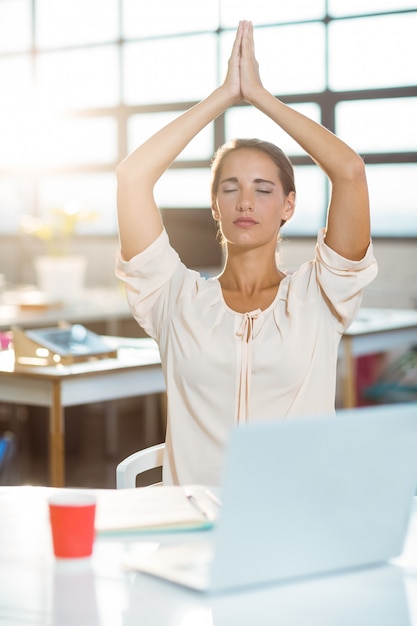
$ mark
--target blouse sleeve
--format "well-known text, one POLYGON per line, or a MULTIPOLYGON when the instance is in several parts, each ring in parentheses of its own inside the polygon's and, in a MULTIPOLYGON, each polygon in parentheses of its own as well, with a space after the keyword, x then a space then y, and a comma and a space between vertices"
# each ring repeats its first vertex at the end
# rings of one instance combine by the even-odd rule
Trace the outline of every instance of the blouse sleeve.
POLYGON ((125 283, 128 303, 133 317, 149 336, 157 339, 159 332, 159 324, 166 314, 169 307, 169 299, 163 296, 170 290, 171 278, 182 264, 176 251, 171 247, 167 233, 164 229, 160 236, 146 249, 128 261, 123 260, 119 251, 117 255, 115 273, 117 277, 125 283))
POLYGON ((324 240, 325 236, 325 228, 319 232, 316 248, 316 256, 315 261, 317 282, 325 299, 342 326, 342 330, 346 329, 353 320, 360 306, 362 297, 362 290, 377 276, 377 263, 373 251, 373 246, 371 241, 364 257, 358 261, 346 259, 327 246, 324 240))

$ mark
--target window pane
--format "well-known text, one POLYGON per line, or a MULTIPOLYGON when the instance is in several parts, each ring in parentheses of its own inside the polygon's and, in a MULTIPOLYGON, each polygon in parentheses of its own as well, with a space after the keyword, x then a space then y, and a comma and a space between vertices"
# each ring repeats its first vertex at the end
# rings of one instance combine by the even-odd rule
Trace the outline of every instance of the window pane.
POLYGON ((104 116, 103 117, 70 119, 63 125, 62 146, 61 150, 56 145, 56 152, 63 164, 101 164, 114 162, 117 158, 118 153, 117 122, 114 117, 104 116))
POLYGON ((6 122, 0 119, 0 132, 2 139, 0 146, 0 166, 7 168, 30 168, 30 169, 71 165, 97 164, 114 162, 117 158, 117 127, 116 120, 110 117, 61 119, 44 109, 36 111, 28 108, 24 110, 20 110, 16 116, 10 116, 6 122))
POLYGON ((218 26, 218 11, 217 2, 198 1, 198 11, 196 0, 155 0, 145 3, 134 0, 123 0, 123 33, 125 38, 148 37, 158 35, 191 32, 202 30, 216 30, 218 26))
POLYGON ((405 164, 367 165, 367 176, 369 188, 371 205, 371 218, 372 234, 376 236, 417 236, 417 199, 415 191, 417 176, 417 164, 405 164))
POLYGON ((325 0, 291 0, 291 2, 271 2, 271 0, 258 0, 254 3, 253 0, 241 0, 237 3, 236 0, 221 0, 220 4, 221 20, 221 25, 225 27, 237 27, 239 20, 244 18, 249 19, 255 24, 263 24, 280 23, 294 20, 304 20, 324 17, 325 9, 325 0))
POLYGON ((113 162, 117 159, 117 126, 115 118, 107 117, 99 117, 95 118, 75 118, 64 120, 48 120, 48 126, 43 131, 39 139, 36 164, 48 167, 67 165, 97 164, 113 162))
POLYGON ((7 85, 7 89, 3 89, 0 100, 0 167, 7 169, 28 161, 26 152, 29 148, 30 138, 35 131, 33 127, 33 117, 30 112, 33 94, 30 61, 27 57, 12 57, 0 60, 0 85, 7 85))
POLYGON ((335 16, 347 16, 349 15, 373 13, 388 11, 398 11, 404 9, 416 9, 416 0, 349 0, 349 3, 345 0, 328 0, 329 6, 329 14, 335 16))
POLYGON ((3 0, 0 4, 0 52, 7 52, 29 50, 31 46, 31 6, 29 0, 3 0))
MULTIPOLYGON (((128 152, 132 151, 152 135, 181 114, 181 110, 174 112, 167 112, 143 114, 132 115, 128 121, 128 152)), ((212 123, 201 131, 188 145, 179 156, 177 160, 193 160, 210 159, 214 151, 213 139, 214 133, 212 123)))
POLYGON ((117 48, 112 46, 88 49, 45 53, 38 56, 38 91, 39 97, 50 105, 63 109, 112 106, 118 103, 118 73, 117 48))
POLYGON ((372 18, 363 18, 337 21, 329 24, 329 78, 330 88, 336 90, 364 89, 382 87, 417 84, 417 36, 417 13, 411 14, 384 16, 372 18))
POLYGON ((97 213, 97 220, 80 224, 77 230, 82 234, 115 234, 117 230, 116 201, 116 183, 114 173, 91 173, 73 175, 51 176, 42 180, 39 187, 39 204, 41 208, 41 214, 46 213, 53 207, 62 206, 69 204, 74 205, 97 213))
POLYGON ((118 38, 118 11, 117 0, 37 0, 35 4, 36 10, 36 42, 39 47, 43 48, 90 43, 113 41, 118 38))
POLYGON ((155 198, 157 203, 160 208, 205 208, 210 207, 210 168, 196 168, 194 169, 174 169, 168 170, 158 182, 155 189, 155 198))
POLYGON ((33 96, 33 87, 30 60, 27 56, 18 56, 0 59, 0 85, 2 85, 0 103, 0 122, 6 123, 9 115, 15 114, 16 109, 23 108, 33 96))
POLYGON ((124 51, 124 74, 125 84, 124 101, 129 104, 140 104, 162 102, 189 101, 200 100, 217 86, 216 73, 216 38, 211 35, 204 35, 126 44, 124 51))
POLYGON ((33 191, 29 182, 21 177, 12 177, 0 176, 0 212, 1 216, 0 225, 0 234, 12 234, 17 233, 19 229, 21 216, 32 211, 33 205, 33 191))
POLYGON ((18 114, 13 118, 9 117, 3 128, 0 119, 0 131, 3 139, 0 145, 0 166, 7 168, 40 168, 67 165, 81 165, 93 163, 97 164, 113 162, 117 157, 117 127, 115 119, 109 117, 73 119, 66 120, 56 117, 44 110, 35 111, 28 108, 19 110, 18 114))
POLYGON ((396 98, 398 99, 365 100, 342 102, 336 106, 336 133, 356 150, 360 152, 374 153, 404 151, 417 151, 417 98, 396 98))
POLYGON ((326 178, 322 171, 316 166, 295 166, 296 198, 296 208, 293 216, 281 231, 282 237, 293 235, 306 235, 315 236, 320 228, 325 226, 327 204, 326 197, 326 178))
MULTIPOLYGON (((259 29, 255 29, 255 36, 256 55, 260 65, 260 72, 264 85, 275 94, 302 93, 320 91, 325 88, 325 33, 323 24, 317 23, 305 24, 259 29)), ((234 33, 224 33, 221 39, 223 77, 225 74, 228 60, 232 46, 234 33)))
MULTIPOLYGON (((258 110, 251 107, 234 107, 226 112, 225 117, 225 127, 226 141, 235 138, 252 138, 254 137, 273 142, 288 154, 295 155, 305 154, 301 147, 275 123, 269 118, 258 110)), ((315 121, 320 121, 320 107, 314 103, 301 104, 291 105, 292 108, 302 113, 315 121)))

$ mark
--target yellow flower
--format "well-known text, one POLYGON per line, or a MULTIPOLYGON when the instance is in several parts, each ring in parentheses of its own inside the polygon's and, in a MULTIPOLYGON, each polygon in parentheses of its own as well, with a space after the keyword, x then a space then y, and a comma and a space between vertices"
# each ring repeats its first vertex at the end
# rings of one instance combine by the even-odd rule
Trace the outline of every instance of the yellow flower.
POLYGON ((69 204, 64 207, 52 207, 49 212, 50 217, 44 219, 30 215, 24 215, 21 220, 21 231, 26 234, 31 235, 47 243, 48 253, 55 256, 62 256, 69 253, 69 245, 71 237, 75 234, 78 223, 93 221, 97 218, 97 213, 89 209, 81 208, 69 204))

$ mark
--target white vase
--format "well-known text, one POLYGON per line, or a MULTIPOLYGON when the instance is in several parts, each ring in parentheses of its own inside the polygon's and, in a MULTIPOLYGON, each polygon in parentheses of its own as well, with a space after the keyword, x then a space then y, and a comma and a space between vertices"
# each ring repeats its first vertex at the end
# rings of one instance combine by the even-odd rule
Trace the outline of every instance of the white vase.
POLYGON ((39 256, 35 258, 35 268, 37 283, 40 290, 46 294, 48 298, 58 301, 69 301, 79 297, 84 288, 87 263, 86 257, 77 255, 60 257, 48 256, 39 256))

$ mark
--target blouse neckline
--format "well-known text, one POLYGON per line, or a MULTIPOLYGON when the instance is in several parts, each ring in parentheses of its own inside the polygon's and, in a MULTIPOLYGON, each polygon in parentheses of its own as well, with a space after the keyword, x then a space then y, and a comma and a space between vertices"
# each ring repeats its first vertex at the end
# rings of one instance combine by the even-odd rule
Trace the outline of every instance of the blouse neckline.
POLYGON ((226 302, 224 298, 223 293, 220 282, 217 277, 213 277, 209 279, 211 281, 216 284, 219 294, 220 301, 224 309, 235 316, 240 316, 240 317, 249 315, 250 316, 254 314, 267 314, 270 310, 274 309, 277 301, 282 297, 280 292, 282 291, 283 287, 282 288, 283 283, 287 283, 290 277, 287 273, 281 280, 279 284, 274 298, 270 305, 264 309, 257 308, 253 310, 242 313, 235 310, 230 307, 226 302))

